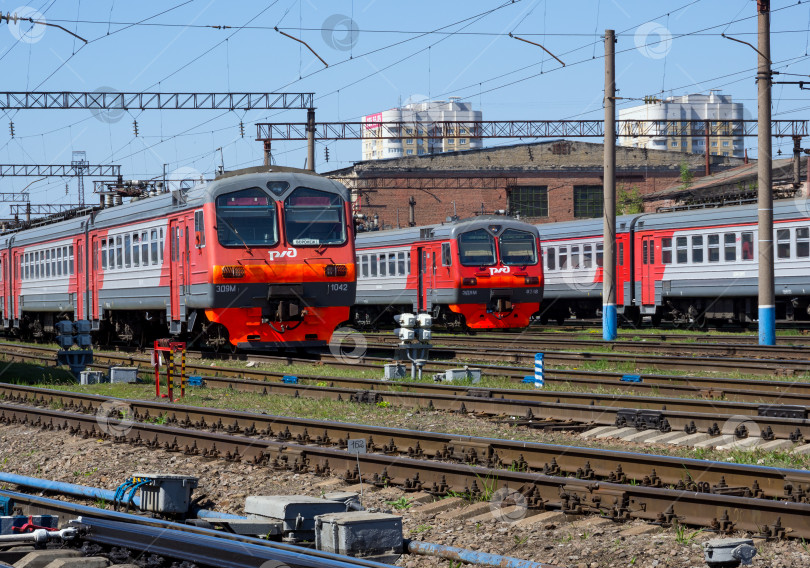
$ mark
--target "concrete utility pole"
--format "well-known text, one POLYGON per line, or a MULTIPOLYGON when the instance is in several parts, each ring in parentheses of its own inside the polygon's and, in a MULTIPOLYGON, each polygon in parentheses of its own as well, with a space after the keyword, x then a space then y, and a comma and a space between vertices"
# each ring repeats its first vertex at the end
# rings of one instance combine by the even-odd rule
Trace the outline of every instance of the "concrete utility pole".
POLYGON ((775 304, 774 281, 773 230, 772 159, 771 123, 771 84, 770 39, 770 0, 757 0, 758 20, 758 71, 757 75, 758 93, 758 266, 758 293, 759 345, 775 345, 775 304))
POLYGON ((604 240, 603 251, 603 339, 609 341, 615 340, 617 336, 617 316, 615 279, 616 261, 615 246, 616 236, 616 197, 615 176, 616 156, 615 93, 615 30, 605 30, 605 85, 604 160, 603 185, 604 218, 603 229, 604 240))
POLYGON ((315 109, 310 107, 307 111, 307 125, 306 129, 307 133, 307 144, 308 150, 307 165, 307 169, 314 172, 315 168, 315 109))

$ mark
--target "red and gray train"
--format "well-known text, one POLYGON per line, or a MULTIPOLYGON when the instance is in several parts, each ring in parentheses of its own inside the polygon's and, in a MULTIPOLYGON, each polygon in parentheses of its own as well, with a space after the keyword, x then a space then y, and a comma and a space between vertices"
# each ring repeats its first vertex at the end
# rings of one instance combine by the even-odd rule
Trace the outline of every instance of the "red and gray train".
POLYGON ((140 343, 153 336, 181 335, 216 348, 300 347, 327 343, 337 325, 348 320, 355 293, 354 234, 348 190, 339 183, 301 170, 275 167, 259 167, 227 173, 192 188, 133 199, 124 204, 0 236, 0 288, 4 328, 26 338, 44 338, 54 333, 54 324, 61 319, 89 320, 101 340, 140 343))
POLYGON ((438 225, 362 233, 357 236, 357 298, 353 316, 354 323, 362 327, 391 326, 393 315, 416 310, 431 312, 436 322, 452 328, 493 329, 520 328, 528 326, 532 316, 538 312, 543 295, 543 267, 540 259, 537 227, 502 216, 481 216, 438 225))
MULTIPOLYGON (((654 324, 664 320, 702 327, 708 322, 734 322, 744 325, 757 320, 758 240, 756 205, 708 208, 665 213, 627 215, 617 218, 616 276, 618 312, 636 325, 645 316, 650 316, 654 324)), ((573 316, 584 319, 600 316, 602 305, 602 219, 587 220, 539 225, 541 237, 546 280, 541 321, 566 319, 573 316)), ((810 320, 810 201, 799 199, 774 203, 774 245, 776 317, 785 320, 810 320)))

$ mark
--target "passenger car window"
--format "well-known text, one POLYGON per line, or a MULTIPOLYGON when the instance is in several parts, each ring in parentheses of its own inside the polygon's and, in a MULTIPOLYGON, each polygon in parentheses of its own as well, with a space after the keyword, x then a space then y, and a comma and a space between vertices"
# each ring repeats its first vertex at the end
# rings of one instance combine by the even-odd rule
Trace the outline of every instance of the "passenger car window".
POLYGON ((746 261, 752 261, 754 258, 754 243, 753 232, 743 232, 741 235, 741 260, 746 261))

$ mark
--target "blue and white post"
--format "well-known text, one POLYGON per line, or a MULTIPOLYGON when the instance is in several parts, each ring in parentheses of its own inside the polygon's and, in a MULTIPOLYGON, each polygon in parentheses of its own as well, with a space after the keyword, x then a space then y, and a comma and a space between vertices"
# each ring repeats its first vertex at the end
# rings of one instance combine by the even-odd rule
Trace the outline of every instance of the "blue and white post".
POLYGON ((615 112, 615 30, 605 30, 605 86, 604 155, 603 188, 604 215, 603 224, 603 290, 602 294, 603 304, 603 339, 610 342, 617 338, 617 303, 615 282, 616 258, 616 135, 615 112))
POLYGON ((775 311, 773 227, 772 159, 771 120, 771 88, 772 82, 770 54, 770 2, 758 3, 758 71, 757 75, 758 97, 758 219, 758 271, 759 345, 775 345, 775 311))
POLYGON ((544 388, 544 361, 543 363, 544 353, 537 353, 535 356, 535 363, 534 386, 536 388, 544 388))

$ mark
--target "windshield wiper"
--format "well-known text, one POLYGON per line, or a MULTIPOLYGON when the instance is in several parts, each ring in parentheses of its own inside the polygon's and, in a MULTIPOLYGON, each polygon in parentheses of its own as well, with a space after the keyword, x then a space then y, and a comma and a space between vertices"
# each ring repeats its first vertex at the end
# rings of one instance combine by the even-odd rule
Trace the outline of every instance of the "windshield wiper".
POLYGON ((252 256, 252 251, 245 240, 234 226, 224 217, 218 215, 218 221, 223 221, 229 228, 239 239, 242 243, 248 253, 252 256))

